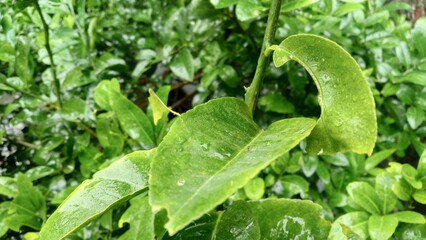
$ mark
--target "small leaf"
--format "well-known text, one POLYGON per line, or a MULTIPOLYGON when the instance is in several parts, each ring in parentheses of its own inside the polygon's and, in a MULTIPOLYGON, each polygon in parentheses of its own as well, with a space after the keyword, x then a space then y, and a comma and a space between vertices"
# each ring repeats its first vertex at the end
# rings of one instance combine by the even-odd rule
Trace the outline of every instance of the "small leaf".
POLYGON ((249 239, 258 240, 263 239, 267 240, 278 239, 326 239, 330 228, 330 223, 321 218, 321 207, 309 201, 301 200, 279 199, 268 199, 263 201, 241 202, 237 202, 230 206, 224 213, 218 225, 216 239, 227 239, 231 240, 238 239, 249 239))
POLYGON ((29 86, 28 85, 32 80, 32 71, 30 67, 30 53, 29 55, 30 49, 30 43, 27 38, 22 37, 18 39, 18 40, 15 47, 15 69, 16 73, 20 79, 24 82, 25 86, 29 86))
POLYGON ((60 110, 61 114, 61 116, 65 119, 69 121, 75 121, 79 119, 84 118, 85 114, 86 102, 83 100, 79 98, 74 97, 63 102, 63 104, 60 110))
POLYGON ((229 65, 223 65, 225 66, 220 66, 218 69, 218 74, 220 77, 229 87, 234 88, 240 85, 240 81, 239 77, 237 73, 233 67, 229 65))
POLYGON ((25 174, 30 180, 30 181, 34 181, 50 175, 56 172, 56 170, 50 167, 44 166, 36 166, 38 167, 34 167, 28 170, 25 174))
POLYGON ((379 163, 388 158, 395 152, 395 149, 388 149, 375 153, 371 156, 366 159, 365 166, 365 170, 369 170, 376 167, 379 163))
POLYGON ((393 234, 398 224, 398 219, 396 216, 392 215, 379 216, 377 215, 371 215, 368 221, 368 231, 370 236, 372 240, 378 240, 389 239, 393 234))
POLYGON ((416 129, 424 122, 425 118, 425 113, 423 109, 419 107, 412 106, 408 108, 406 117, 409 124, 412 129, 416 129))
POLYGON ((135 197, 130 200, 130 206, 123 214, 118 223, 118 227, 122 228, 124 223, 130 223, 130 228, 124 234, 119 237, 119 240, 150 240, 155 239, 154 232, 154 214, 149 203, 149 199, 147 195, 140 195, 135 197))
POLYGON ((426 150, 424 150, 420 157, 417 168, 417 173, 420 178, 422 177, 426 177, 426 150))
MULTIPOLYGON (((1 203, 0 204, 0 219, 5 219, 7 216, 10 203, 11 202, 5 201, 1 203)), ((4 221, 0 221, 0 237, 2 237, 8 230, 9 229, 7 225, 4 221)))
POLYGON ((347 190, 351 198, 356 204, 357 205, 365 210, 370 213, 375 214, 380 214, 381 212, 379 205, 380 207, 380 201, 378 196, 373 187, 369 184, 365 182, 352 182, 347 186, 347 190))
POLYGON ((300 194, 301 198, 305 198, 307 197, 307 193, 309 190, 309 185, 305 178, 302 177, 298 175, 286 175, 281 178, 281 182, 283 187, 283 194, 285 198, 290 198, 297 194, 300 194))
POLYGON ((317 174, 318 176, 324 184, 326 184, 330 183, 330 174, 329 170, 325 164, 321 161, 318 164, 317 170, 317 174))
POLYGON ((374 99, 362 72, 354 59, 342 48, 330 40, 313 35, 301 34, 291 36, 286 39, 278 46, 273 46, 268 49, 274 51, 273 58, 275 66, 279 67, 293 59, 302 65, 311 75, 319 91, 318 99, 322 110, 321 115, 315 128, 307 139, 307 152, 314 154, 333 154, 338 152, 351 151, 357 153, 372 154, 376 139, 377 128, 374 99))
POLYGON ((180 50, 178 54, 173 60, 170 64, 170 68, 175 75, 183 79, 191 82, 193 81, 194 73, 194 61, 192 56, 190 52, 187 48, 184 48, 180 50))
POLYGON ((414 44, 414 45, 422 57, 426 57, 426 17, 422 17, 417 20, 415 25, 412 31, 412 37, 414 44))
POLYGON ((402 166, 401 173, 403 177, 413 188, 417 189, 421 189, 423 185, 422 182, 421 182, 416 179, 417 175, 417 173, 416 169, 409 164, 403 164, 402 166))
POLYGON ((0 176, 0 194, 10 197, 16 197, 17 193, 18 195, 18 190, 17 188, 15 179, 10 177, 0 176))
POLYGON ((244 191, 247 197, 252 200, 258 200, 262 198, 264 194, 265 186, 265 184, 262 178, 257 177, 249 181, 244 187, 244 191))
POLYGON ((259 106, 260 106, 264 107, 267 112, 269 111, 274 112, 286 114, 287 113, 293 113, 295 112, 295 108, 293 104, 286 99, 280 94, 276 93, 268 93, 268 94, 259 98, 259 106))
POLYGON ((426 86, 426 71, 421 71, 415 70, 402 75, 404 76, 395 77, 391 80, 395 83, 412 83, 424 86, 426 86))
POLYGON ((363 239, 367 239, 368 237, 368 220, 370 215, 369 214, 365 212, 354 211, 349 213, 348 213, 341 216, 335 220, 335 223, 340 223, 345 225, 349 227, 357 234, 363 239))
POLYGON ((225 8, 238 3, 240 1, 238 0, 210 0, 211 4, 216 8, 219 9, 221 8, 225 8))
POLYGON ((426 204, 426 190, 419 190, 415 191, 413 195, 412 195, 414 199, 415 200, 420 203, 422 204, 426 204))
POLYGON ((289 12, 294 10, 303 8, 318 2, 320 0, 289 0, 282 4, 281 9, 282 12, 289 12))
POLYGON ((421 214, 417 212, 411 211, 400 211, 402 212, 397 212, 392 215, 395 215, 397 217, 399 222, 411 223, 416 224, 425 224, 426 222, 426 221, 425 217, 421 214))
POLYGON ((392 185, 394 184, 395 180, 390 174, 384 173, 385 174, 381 174, 376 177, 375 189, 380 200, 381 204, 379 206, 381 207, 381 211, 384 215, 392 211, 395 207, 397 203, 397 198, 392 191, 392 185))
POLYGON ((126 65, 126 62, 122 59, 117 57, 110 53, 105 53, 105 54, 98 58, 94 64, 94 74, 98 75, 99 74, 103 72, 106 69, 116 65, 126 65))
POLYGON ((109 94, 112 108, 116 115, 122 128, 131 138, 135 140, 145 149, 149 149, 155 146, 154 135, 154 131, 153 126, 151 122, 144 112, 137 106, 123 95, 116 91, 110 91, 109 94))
POLYGON ((162 102, 162 101, 156 94, 152 89, 149 89, 149 93, 150 95, 148 98, 151 108, 152 106, 153 112, 153 116, 154 124, 158 125, 157 124, 158 122, 162 117, 170 112, 176 115, 180 116, 180 114, 172 110, 170 109, 172 108, 167 107, 165 103, 162 102))
POLYGON ((401 181, 395 182, 392 186, 392 190, 395 195, 400 199, 404 201, 409 201, 411 198, 411 194, 413 193, 413 189, 409 183, 404 179, 399 180, 401 181))
POLYGON ((313 119, 299 118, 282 120, 274 123, 266 130, 261 130, 253 121, 247 105, 242 101, 235 98, 220 98, 198 106, 182 115, 175 121, 170 130, 159 146, 153 162, 150 181, 150 202, 155 211, 164 208, 168 211, 169 222, 165 225, 171 235, 173 234, 218 205, 253 178, 264 168, 291 149, 307 136, 315 123, 313 119))
POLYGON ((69 196, 67 198, 49 218, 43 226, 40 233, 40 239, 60 239, 65 237, 84 226, 110 209, 145 190, 147 186, 150 160, 153 151, 136 151, 118 160, 106 168, 94 174, 93 179, 86 180, 69 196))
POLYGON ((104 114, 97 115, 96 126, 96 134, 100 144, 103 148, 104 155, 108 158, 112 158, 121 154, 124 146, 124 142, 125 138, 119 128, 118 122, 104 114))
POLYGON ((96 87, 94 91, 94 99, 97 104, 103 109, 107 110, 112 111, 112 106, 110 100, 109 94, 111 91, 115 91, 120 92, 120 86, 117 80, 116 79, 112 79, 111 81, 104 80, 99 83, 96 87))
POLYGON ((264 8, 259 0, 246 0, 242 1, 239 1, 235 11, 237 16, 238 20, 243 22, 252 20, 260 15, 261 13, 265 8, 264 8))

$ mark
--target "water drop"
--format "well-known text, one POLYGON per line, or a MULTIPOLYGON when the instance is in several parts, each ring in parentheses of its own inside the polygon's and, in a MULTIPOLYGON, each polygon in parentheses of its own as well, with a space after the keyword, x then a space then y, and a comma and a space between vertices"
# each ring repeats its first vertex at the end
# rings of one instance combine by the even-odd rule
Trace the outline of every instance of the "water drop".
POLYGON ((177 181, 177 185, 179 186, 183 186, 185 183, 186 182, 185 179, 180 179, 177 181))
POLYGON ((293 59, 293 55, 289 55, 289 58, 292 59, 293 59))

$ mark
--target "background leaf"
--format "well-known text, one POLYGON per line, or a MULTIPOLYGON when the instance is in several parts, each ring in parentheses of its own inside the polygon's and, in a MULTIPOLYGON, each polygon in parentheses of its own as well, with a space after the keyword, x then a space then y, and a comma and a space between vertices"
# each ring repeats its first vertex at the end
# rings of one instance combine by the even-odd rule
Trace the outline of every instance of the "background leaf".
POLYGON ((387 215, 383 216, 375 215, 374 214, 369 218, 368 223, 368 228, 369 234, 372 240, 378 240, 389 239, 393 234, 398 224, 398 219, 396 216, 392 215, 387 215))
POLYGON ((179 51, 179 53, 173 60, 170 64, 170 68, 174 74, 183 79, 191 82, 193 81, 194 73, 194 61, 192 56, 188 48, 184 48, 179 51))

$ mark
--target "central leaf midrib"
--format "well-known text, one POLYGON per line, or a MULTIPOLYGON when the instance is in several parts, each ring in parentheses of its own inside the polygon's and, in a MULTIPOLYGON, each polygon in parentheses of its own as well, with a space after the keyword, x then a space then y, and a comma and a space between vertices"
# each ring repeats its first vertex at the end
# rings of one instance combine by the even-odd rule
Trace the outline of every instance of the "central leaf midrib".
POLYGON ((180 212, 187 206, 189 202, 191 202, 194 198, 196 196, 220 173, 230 165, 235 162, 233 160, 235 159, 246 149, 265 131, 261 129, 260 129, 258 134, 254 136, 252 140, 241 149, 234 157, 230 158, 231 160, 227 163, 213 175, 209 178, 198 188, 196 192, 189 197, 181 206, 181 207, 177 209, 174 215, 179 215, 180 212))

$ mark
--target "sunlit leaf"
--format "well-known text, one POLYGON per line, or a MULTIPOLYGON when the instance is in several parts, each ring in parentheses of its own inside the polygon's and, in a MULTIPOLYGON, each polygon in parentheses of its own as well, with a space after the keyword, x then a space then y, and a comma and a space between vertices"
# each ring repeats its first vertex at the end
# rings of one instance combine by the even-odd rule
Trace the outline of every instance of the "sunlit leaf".
POLYGON ((170 64, 170 68, 174 74, 183 79, 191 82, 193 81, 194 73, 194 61, 192 56, 188 48, 184 48, 180 50, 178 54, 173 60, 170 64))
POLYGON ((123 227, 123 224, 127 222, 130 224, 130 228, 122 235, 121 235, 119 239, 126 240, 146 240, 151 240, 155 238, 154 233, 154 214, 149 203, 149 199, 147 195, 140 195, 130 200, 130 207, 123 214, 120 219, 118 223, 119 227, 123 227))
POLYGON ((421 214, 417 212, 411 211, 399 211, 401 212, 396 212, 394 215, 397 217, 399 222, 411 223, 416 224, 425 224, 426 222, 426 217, 421 214))
POLYGON ((357 205, 370 213, 375 214, 380 214, 381 212, 379 205, 380 207, 380 201, 378 196, 373 187, 369 184, 365 182, 352 182, 347 186, 347 190, 351 198, 357 205))
POLYGON ((373 215, 369 217, 368 224, 368 231, 371 239, 374 240, 378 240, 389 239, 393 234, 398 224, 398 218, 394 215, 387 215, 381 216, 377 215, 373 215))
POLYGON ((368 85, 356 61, 342 48, 330 40, 314 35, 301 34, 288 37, 278 46, 273 46, 269 49, 274 50, 273 58, 275 66, 279 67, 291 60, 297 61, 309 72, 318 88, 319 92, 319 102, 322 112, 315 128, 307 139, 307 151, 314 154, 330 154, 347 151, 371 154, 376 141, 377 127, 374 100, 368 85))
POLYGON ((259 171, 292 148, 309 134, 315 123, 313 119, 298 118, 278 121, 269 126, 267 130, 261 130, 253 121, 250 113, 245 103, 235 98, 220 98, 198 106, 187 112, 177 119, 160 145, 153 161, 150 182, 150 199, 154 210, 165 208, 168 212, 169 222, 165 225, 169 232, 173 234, 215 207, 257 175, 259 171))

